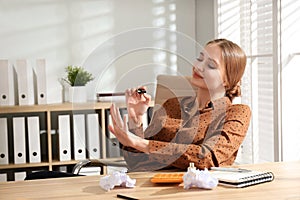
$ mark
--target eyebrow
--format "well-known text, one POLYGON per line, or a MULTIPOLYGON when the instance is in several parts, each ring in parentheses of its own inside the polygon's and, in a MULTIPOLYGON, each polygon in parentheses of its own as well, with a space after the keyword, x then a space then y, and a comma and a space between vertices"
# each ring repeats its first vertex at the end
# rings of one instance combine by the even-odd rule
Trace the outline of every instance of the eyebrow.
MULTIPOLYGON (((217 62, 213 59, 209 57, 208 56, 208 60, 212 61, 212 62, 218 66, 219 66, 218 62, 217 62)), ((200 52, 200 56, 204 56, 205 54, 202 52, 200 52)))
POLYGON ((207 58, 214 63, 218 66, 220 65, 214 60, 215 59, 210 58, 207 58))

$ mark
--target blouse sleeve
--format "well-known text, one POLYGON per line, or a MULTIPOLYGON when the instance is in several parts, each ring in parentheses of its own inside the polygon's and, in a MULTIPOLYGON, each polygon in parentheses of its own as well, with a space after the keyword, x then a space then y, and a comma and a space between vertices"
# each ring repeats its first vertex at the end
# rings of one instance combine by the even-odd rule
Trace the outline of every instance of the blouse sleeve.
MULTIPOLYGON (((231 165, 235 159, 239 148, 247 132, 250 120, 251 114, 250 108, 245 105, 232 105, 230 109, 226 113, 222 121, 225 123, 220 123, 215 129, 206 133, 206 136, 202 143, 196 144, 184 144, 151 140, 149 141, 150 149, 149 160, 160 163, 165 162, 166 164, 172 162, 172 166, 183 169, 188 167, 190 162, 194 162, 195 166, 200 169, 208 168, 212 166, 231 165)), ((189 132, 191 128, 180 130, 189 132)))
POLYGON ((149 140, 149 154, 144 153, 128 147, 123 147, 123 153, 130 171, 142 171, 155 170, 170 166, 173 166, 181 169, 185 169, 189 166, 189 162, 193 162, 197 168, 202 169, 214 166, 231 165, 235 159, 239 148, 246 134, 250 122, 251 114, 250 108, 247 105, 237 104, 235 105, 230 105, 229 109, 218 118, 213 123, 213 128, 207 130, 205 134, 205 138, 198 141, 191 141, 189 142, 181 140, 187 135, 192 135, 196 134, 199 127, 195 126, 187 127, 175 127, 177 136, 182 135, 181 139, 169 141, 163 141, 164 135, 159 132, 162 130, 166 120, 177 120, 181 117, 176 114, 170 117, 170 114, 168 108, 169 106, 160 108, 155 111, 150 124, 143 136, 149 140))
MULTIPOLYGON (((154 161, 150 159, 149 154, 142 152, 131 147, 123 146, 122 148, 122 152, 127 164, 130 171, 144 171, 155 170, 159 164, 154 161)), ((158 106, 154 108, 153 117, 152 115, 151 121, 145 132, 144 132, 142 127, 139 127, 134 129, 130 129, 129 131, 140 137, 149 139, 152 135, 157 135, 155 134, 159 133, 162 128, 162 124, 166 117, 164 110, 166 110, 162 107, 158 107, 158 106)))

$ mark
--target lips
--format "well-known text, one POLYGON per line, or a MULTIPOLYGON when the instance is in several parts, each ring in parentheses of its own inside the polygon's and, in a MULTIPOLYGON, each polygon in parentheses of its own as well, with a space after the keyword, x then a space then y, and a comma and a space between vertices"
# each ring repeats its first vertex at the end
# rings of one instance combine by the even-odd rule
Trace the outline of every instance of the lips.
POLYGON ((203 79, 203 76, 200 75, 198 71, 197 73, 197 71, 194 67, 193 70, 193 77, 196 78, 200 79, 198 78, 203 79))

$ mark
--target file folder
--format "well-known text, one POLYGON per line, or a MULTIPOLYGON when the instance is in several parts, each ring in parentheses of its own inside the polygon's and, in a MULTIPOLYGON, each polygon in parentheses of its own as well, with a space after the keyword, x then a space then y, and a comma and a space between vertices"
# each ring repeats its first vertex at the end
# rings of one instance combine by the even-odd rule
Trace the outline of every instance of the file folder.
POLYGON ((147 112, 143 115, 142 119, 143 123, 143 129, 145 130, 148 126, 149 122, 148 121, 148 112, 147 112))
POLYGON ((59 160, 62 161, 67 161, 71 160, 71 156, 70 139, 70 116, 68 115, 60 115, 58 116, 58 120, 59 134, 58 132, 59 138, 59 160))
POLYGON ((7 174, 5 173, 1 174, 0 175, 0 182, 7 182, 7 174))
POLYGON ((15 98, 14 77, 14 73, 12 65, 9 64, 8 60, 0 60, 0 106, 15 105, 15 98))
POLYGON ((32 67, 28 66, 27 61, 25 60, 17 60, 16 63, 17 80, 18 86, 18 97, 19 105, 32 105, 35 103, 34 100, 34 94, 33 75, 33 71, 32 67))
POLYGON ((17 164, 26 163, 26 150, 25 123, 25 118, 23 117, 14 117, 13 120, 13 133, 14 151, 14 163, 17 164))
POLYGON ((15 181, 24 181, 24 180, 26 176, 26 172, 15 172, 15 181))
POLYGON ((3 164, 9 164, 8 146, 8 131, 7 118, 0 118, 0 165, 3 164))
POLYGON ((94 175, 100 175, 101 173, 101 167, 82 167, 79 173, 79 175, 89 176, 94 175))
POLYGON ((46 70, 46 63, 45 59, 39 59, 37 60, 36 61, 35 75, 36 91, 36 100, 37 104, 47 104, 47 86, 46 79, 47 81, 46 70))
POLYGON ((27 118, 28 130, 28 134, 29 158, 29 162, 32 163, 37 163, 41 162, 41 150, 40 145, 40 132, 39 117, 35 116, 37 117, 29 117, 27 118))
POLYGON ((100 146, 99 125, 99 121, 98 114, 87 114, 87 147, 88 155, 90 159, 95 159, 100 158, 100 146))
POLYGON ((86 150, 85 145, 86 141, 85 136, 85 115, 83 114, 75 114, 77 115, 73 115, 73 134, 74 144, 73 142, 74 148, 74 159, 77 160, 81 160, 86 159, 86 150))
MULTIPOLYGON (((106 131, 107 131, 107 135, 108 139, 106 143, 107 158, 108 157, 110 158, 115 157, 120 157, 121 155, 120 145, 117 139, 107 128, 106 131)), ((112 124, 112 121, 111 116, 109 111, 107 109, 106 114, 106 127, 107 127, 112 124)))
POLYGON ((111 139, 115 139, 116 138, 115 135, 110 132, 108 128, 109 125, 112 125, 112 118, 110 114, 110 112, 105 113, 108 115, 106 115, 107 121, 107 126, 106 124, 107 129, 106 129, 108 132, 108 138, 111 139))

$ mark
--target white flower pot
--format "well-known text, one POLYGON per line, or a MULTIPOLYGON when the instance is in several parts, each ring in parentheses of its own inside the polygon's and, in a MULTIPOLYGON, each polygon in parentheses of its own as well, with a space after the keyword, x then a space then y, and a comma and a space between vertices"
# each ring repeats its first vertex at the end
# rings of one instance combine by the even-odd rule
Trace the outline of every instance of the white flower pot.
POLYGON ((82 103, 87 102, 87 97, 86 86, 74 86, 69 88, 69 101, 75 103, 82 103))

